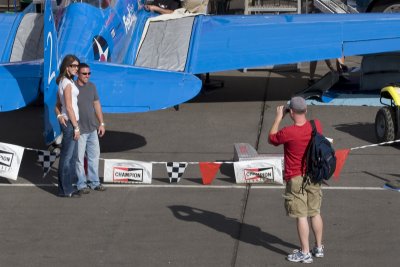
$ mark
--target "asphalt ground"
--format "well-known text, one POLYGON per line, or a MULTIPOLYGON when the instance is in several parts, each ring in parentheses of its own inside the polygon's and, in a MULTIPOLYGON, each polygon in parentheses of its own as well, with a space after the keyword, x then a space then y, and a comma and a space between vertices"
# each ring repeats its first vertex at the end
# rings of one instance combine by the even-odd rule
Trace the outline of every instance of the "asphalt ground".
MULTIPOLYGON (((189 165, 179 184, 170 184, 165 167, 162 163, 153 165, 153 183, 149 185, 106 185, 108 191, 91 193, 78 199, 57 198, 57 161, 48 175, 44 179, 34 151, 25 150, 18 180, 14 182, 0 177, 0 266, 287 266, 296 265, 285 260, 286 255, 299 246, 294 220, 286 216, 283 206, 283 186, 259 185, 245 186, 235 184, 232 164, 223 164, 212 185, 203 185, 197 164, 189 165)), ((211 79, 224 81, 225 88, 204 92, 190 102, 180 105, 179 111, 168 109, 149 113, 106 115, 107 131, 101 142, 102 158, 163 162, 168 161, 232 161, 234 143, 250 143, 260 153, 282 153, 282 147, 273 147, 267 143, 267 134, 274 118, 276 106, 284 103, 296 92, 306 87, 308 67, 303 63, 299 71, 284 72, 252 71, 244 73, 238 71, 213 74, 211 79)), ((398 255, 400 212, 399 192, 382 189, 386 182, 399 180, 399 146, 380 146, 351 151, 338 181, 331 179, 323 187, 323 205, 325 258, 313 260, 316 266, 398 266, 400 262, 398 255)), ((309 118, 319 118, 324 126, 324 134, 334 139, 334 148, 339 149, 351 148, 375 143, 374 120, 378 107, 354 107, 310 106, 308 112, 309 118)), ((18 111, 0 113, 0 141, 36 149, 45 149, 42 133, 42 106, 32 106, 18 111)), ((327 70, 322 61, 318 66, 318 72, 321 76, 327 70)), ((102 177, 103 165, 101 160, 100 173, 102 177)))

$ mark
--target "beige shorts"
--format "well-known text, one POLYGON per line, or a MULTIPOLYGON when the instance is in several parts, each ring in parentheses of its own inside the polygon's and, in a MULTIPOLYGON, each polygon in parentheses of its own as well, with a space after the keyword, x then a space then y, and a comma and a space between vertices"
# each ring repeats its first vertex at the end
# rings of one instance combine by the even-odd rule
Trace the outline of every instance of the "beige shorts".
POLYGON ((302 188, 303 181, 303 177, 299 176, 294 177, 286 183, 286 188, 285 193, 283 196, 285 199, 285 207, 288 216, 296 218, 303 217, 312 217, 318 214, 320 214, 320 210, 322 201, 322 197, 321 184, 308 183, 302 188))

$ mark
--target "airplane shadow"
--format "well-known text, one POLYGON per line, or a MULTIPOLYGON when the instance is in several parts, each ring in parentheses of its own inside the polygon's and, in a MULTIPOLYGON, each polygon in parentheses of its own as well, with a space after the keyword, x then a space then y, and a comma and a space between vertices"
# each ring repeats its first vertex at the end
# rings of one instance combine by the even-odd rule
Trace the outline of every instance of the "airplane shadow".
MULTIPOLYGON (((6 127, 0 131, 0 142, 18 145, 25 147, 37 149, 47 149, 44 139, 43 132, 43 107, 32 105, 22 109, 10 112, 4 112, 0 113, 0 125, 6 125, 6 127)), ((105 135, 100 139, 101 151, 105 153, 110 152, 118 152, 138 148, 146 145, 146 139, 142 136, 133 133, 107 130, 105 135)))
POLYGON ((376 143, 377 141, 375 135, 375 127, 373 123, 345 123, 347 124, 342 124, 334 125, 334 128, 339 131, 347 133, 355 137, 363 140, 370 143, 376 143))
POLYGON ((119 152, 139 148, 145 146, 147 143, 145 137, 140 135, 128 132, 112 131, 108 130, 103 137, 99 139, 100 141, 101 152, 104 153, 119 152))
POLYGON ((36 148, 42 149, 46 148, 43 133, 43 111, 42 107, 32 105, 22 109, 14 111, 6 112, 0 112, 0 125, 4 126, 0 132, 0 142, 18 145, 25 147, 36 148))
POLYGON ((240 222, 236 219, 227 217, 221 214, 197 208, 195 208, 183 205, 173 205, 168 207, 176 218, 184 221, 200 223, 213 229, 219 232, 225 233, 233 238, 243 242, 257 246, 262 246, 278 254, 287 255, 287 252, 275 246, 277 245, 284 246, 291 249, 295 249, 299 247, 283 240, 276 236, 263 231, 259 227, 240 222))

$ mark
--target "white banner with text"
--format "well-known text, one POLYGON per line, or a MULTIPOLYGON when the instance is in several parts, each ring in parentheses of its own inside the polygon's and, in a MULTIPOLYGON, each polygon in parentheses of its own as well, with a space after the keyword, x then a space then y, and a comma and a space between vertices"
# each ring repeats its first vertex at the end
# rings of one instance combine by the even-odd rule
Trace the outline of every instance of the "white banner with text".
POLYGON ((273 157, 260 160, 256 160, 242 161, 234 162, 234 170, 236 179, 236 183, 262 183, 283 184, 283 157, 273 157))
POLYGON ((136 183, 151 184, 152 178, 152 163, 148 162, 137 161, 118 159, 104 159, 104 182, 119 183, 136 183))
POLYGON ((4 143, 0 143, 0 176, 3 177, 14 180, 17 180, 20 167, 25 148, 20 146, 9 144, 4 143))

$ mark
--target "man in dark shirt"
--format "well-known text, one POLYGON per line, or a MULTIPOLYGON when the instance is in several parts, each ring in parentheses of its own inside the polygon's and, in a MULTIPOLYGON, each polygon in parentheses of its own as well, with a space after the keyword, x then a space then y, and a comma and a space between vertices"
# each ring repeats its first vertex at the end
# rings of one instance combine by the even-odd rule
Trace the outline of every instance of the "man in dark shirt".
POLYGON ((78 144, 78 160, 76 164, 76 170, 78 178, 77 189, 82 193, 86 194, 90 192, 89 188, 98 191, 103 191, 106 189, 100 184, 98 170, 100 151, 99 141, 98 136, 102 137, 105 132, 105 126, 101 106, 95 85, 89 81, 90 73, 90 67, 84 63, 79 64, 78 78, 75 85, 79 88, 78 103, 80 118, 79 123, 81 134, 78 144), (85 174, 84 163, 85 152, 88 164, 87 173, 87 178, 85 174))

